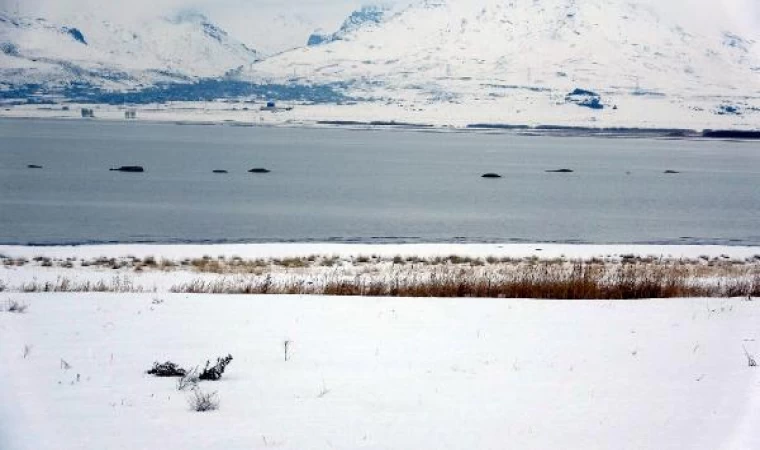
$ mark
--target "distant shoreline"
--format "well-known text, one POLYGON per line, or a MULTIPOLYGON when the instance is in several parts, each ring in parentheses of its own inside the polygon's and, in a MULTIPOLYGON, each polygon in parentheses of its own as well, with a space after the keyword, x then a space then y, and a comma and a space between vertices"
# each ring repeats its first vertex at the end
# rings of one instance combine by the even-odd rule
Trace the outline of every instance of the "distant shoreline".
POLYGON ((84 118, 56 115, 3 115, 0 111, 0 120, 55 121, 86 121, 192 126, 221 126, 263 128, 336 129, 359 131, 402 131, 444 133, 468 133, 527 136, 564 137, 587 137, 641 139, 707 140, 740 141, 754 142, 760 140, 760 130, 732 129, 706 129, 702 131, 684 128, 611 127, 596 127, 546 124, 534 125, 499 123, 474 123, 461 126, 441 125, 390 120, 332 120, 260 122, 237 120, 206 120, 141 117, 135 120, 116 117, 106 117, 84 118))
POLYGON ((549 240, 514 238, 483 238, 457 237, 434 239, 430 240, 415 236, 347 236, 343 237, 279 239, 275 238, 247 239, 213 239, 195 240, 173 239, 123 240, 101 240, 26 241, 0 240, 0 256, 4 249, 12 248, 47 249, 105 248, 120 247, 149 247, 166 248, 175 247, 216 249, 229 247, 240 248, 273 248, 277 247, 294 248, 346 248, 367 247, 385 249, 397 247, 435 249, 445 247, 455 247, 464 249, 483 248, 527 248, 531 247, 576 249, 581 248, 599 248, 614 249, 620 247, 642 249, 708 247, 742 249, 740 248, 754 248, 760 255, 760 242, 753 240, 746 240, 723 238, 692 238, 666 239, 647 241, 614 242, 578 240, 574 239, 560 240, 549 240))

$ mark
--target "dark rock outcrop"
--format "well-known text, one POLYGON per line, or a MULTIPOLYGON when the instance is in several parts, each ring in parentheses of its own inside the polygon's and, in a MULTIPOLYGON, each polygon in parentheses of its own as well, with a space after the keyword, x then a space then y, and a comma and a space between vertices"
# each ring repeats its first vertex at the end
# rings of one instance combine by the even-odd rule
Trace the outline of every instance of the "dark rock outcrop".
POLYGON ((720 115, 732 115, 739 116, 743 115, 741 107, 734 105, 726 104, 721 105, 716 108, 715 114, 720 115))
POLYGON ((64 31, 70 35, 74 40, 82 44, 87 45, 87 42, 83 34, 79 29, 75 28, 70 28, 64 27, 64 31))
POLYGON ((322 32, 313 32, 309 37, 307 42, 307 46, 315 46, 330 42, 332 38, 332 36, 328 34, 320 33, 322 32))
POLYGON ((187 375, 187 371, 171 361, 166 361, 168 362, 162 363, 155 362, 152 368, 147 371, 147 374, 153 375, 157 377, 183 377, 187 375))
POLYGON ((760 131, 748 130, 703 130, 703 137, 709 138, 728 139, 750 139, 755 140, 760 139, 760 131))
POLYGON ((573 91, 565 96, 565 102, 588 108, 598 110, 604 109, 604 105, 602 104, 601 97, 597 92, 577 88, 573 91))
POLYGON ((122 172, 135 173, 140 173, 144 172, 144 168, 141 166, 122 166, 118 168, 112 168, 109 170, 114 171, 122 172))

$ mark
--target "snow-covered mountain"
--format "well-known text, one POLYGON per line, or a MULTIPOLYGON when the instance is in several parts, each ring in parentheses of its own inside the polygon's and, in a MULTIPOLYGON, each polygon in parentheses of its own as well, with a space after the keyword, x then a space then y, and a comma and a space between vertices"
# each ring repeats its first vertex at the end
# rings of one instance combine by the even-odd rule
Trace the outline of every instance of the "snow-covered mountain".
MULTIPOLYGON (((747 97, 760 97, 760 61, 756 43, 719 23, 698 23, 684 19, 687 15, 660 11, 654 2, 621 0, 423 0, 396 13, 373 15, 370 26, 346 27, 309 47, 287 52, 253 65, 254 75, 263 79, 307 83, 348 82, 352 95, 411 107, 429 104, 498 105, 516 110, 561 105, 587 106, 593 109, 611 109, 635 97, 657 98, 661 102, 677 102, 686 110, 697 110, 726 102, 738 103, 747 97), (578 89, 592 98, 572 94, 578 89)), ((732 114, 731 107, 715 112, 732 114)))
POLYGON ((185 12, 171 17, 158 17, 152 20, 129 23, 118 23, 84 14, 73 18, 65 23, 53 23, 41 18, 36 19, 0 13, 0 83, 7 85, 37 84, 63 85, 74 82, 90 84, 101 88, 118 89, 146 86, 165 81, 186 81, 199 78, 220 77, 239 71, 258 59, 257 52, 238 42, 204 16, 193 12, 185 12))
MULTIPOLYGON (((129 101, 145 102, 249 96, 339 104, 319 117, 334 119, 400 120, 444 124, 498 123, 668 127, 733 126, 760 128, 760 45, 757 36, 741 35, 730 21, 719 20, 719 7, 709 20, 696 20, 687 8, 689 0, 675 0, 666 4, 653 0, 415 0, 411 5, 366 6, 350 14, 335 31, 315 33, 299 48, 265 57, 234 39, 204 16, 193 12, 126 23, 83 15, 55 22, 0 14, 0 89, 11 87, 6 98, 24 98, 26 91, 13 86, 76 84, 114 91, 149 87, 147 95, 130 97, 129 101), (175 85, 172 95, 155 95, 158 82, 190 82, 205 79, 193 89, 175 85)), ((289 23, 298 23, 298 35, 313 22, 304 18, 293 21, 290 15, 259 32, 288 34, 289 23)), ((100 97, 83 95, 78 98, 98 102, 100 97)))
POLYGON ((307 43, 308 46, 314 46, 329 43, 334 41, 346 39, 357 33, 360 29, 380 25, 393 9, 389 6, 383 5, 366 5, 360 9, 351 13, 341 26, 338 31, 329 34, 322 31, 317 31, 310 36, 307 43))

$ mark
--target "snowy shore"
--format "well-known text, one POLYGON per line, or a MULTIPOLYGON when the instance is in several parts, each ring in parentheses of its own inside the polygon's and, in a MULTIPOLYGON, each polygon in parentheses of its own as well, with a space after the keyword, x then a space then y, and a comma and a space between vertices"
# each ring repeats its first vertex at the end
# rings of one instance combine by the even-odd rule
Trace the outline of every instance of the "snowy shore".
POLYGON ((0 246, 0 289, 11 293, 50 292, 75 292, 251 294, 350 295, 417 297, 463 297, 585 299, 626 299, 684 297, 745 297, 760 294, 760 248, 756 247, 520 244, 415 244, 393 245, 343 244, 231 244, 227 245, 124 245, 36 247, 0 246))
POLYGON ((313 255, 352 257, 377 255, 384 258, 397 256, 426 258, 455 255, 465 257, 497 257, 524 258, 529 257, 550 258, 585 259, 610 257, 633 256, 677 259, 682 258, 695 259, 703 256, 711 258, 724 257, 735 259, 745 259, 760 255, 760 247, 752 246, 667 245, 586 245, 545 243, 517 244, 386 244, 282 243, 261 244, 214 244, 206 245, 184 244, 125 244, 69 246, 18 246, 0 245, 0 255, 15 258, 32 258, 40 256, 55 258, 137 257, 142 258, 149 257, 172 259, 209 257, 278 258, 307 257, 313 255))

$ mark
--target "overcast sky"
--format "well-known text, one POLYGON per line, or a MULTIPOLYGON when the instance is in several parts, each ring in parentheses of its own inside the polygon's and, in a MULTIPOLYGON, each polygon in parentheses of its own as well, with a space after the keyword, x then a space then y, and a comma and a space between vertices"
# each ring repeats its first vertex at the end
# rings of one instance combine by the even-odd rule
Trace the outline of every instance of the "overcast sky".
POLYGON ((362 0, 174 0, 0 0, 0 5, 4 5, 6 10, 14 10, 17 4, 21 12, 46 16, 53 16, 72 11, 92 11, 100 14, 111 15, 116 14, 134 16, 149 14, 164 13, 184 9, 193 9, 202 11, 212 16, 219 15, 226 15, 230 11, 235 11, 238 16, 253 15, 260 13, 271 13, 272 11, 296 13, 307 15, 326 15, 348 11, 362 4, 362 0))
POLYGON ((47 18, 54 21, 66 20, 69 15, 90 12, 99 17, 114 18, 120 20, 138 20, 146 16, 169 15, 182 10, 195 10, 205 14, 235 37, 256 49, 269 53, 305 45, 310 33, 317 29, 322 29, 334 31, 351 12, 367 3, 382 4, 395 2, 399 0, 183 0, 0 0, 0 9, 13 12, 17 7, 21 14, 47 18))
MULTIPOLYGON (((302 45, 310 32, 316 28, 335 29, 349 13, 364 4, 373 3, 389 4, 394 3, 408 4, 415 0, 0 0, 1 9, 12 11, 18 8, 21 13, 54 19, 73 13, 90 11, 99 16, 139 18, 144 15, 170 14, 183 9, 191 9, 201 11, 236 37, 255 47, 260 47, 263 40, 273 41, 275 46, 302 45), (288 18, 288 22, 275 20, 280 16, 288 18), (282 36, 273 39, 273 35, 282 36)), ((716 18, 725 23, 725 28, 760 39, 760 0, 631 0, 656 3, 658 8, 665 8, 680 16, 691 16, 702 21, 710 21, 716 18)))

